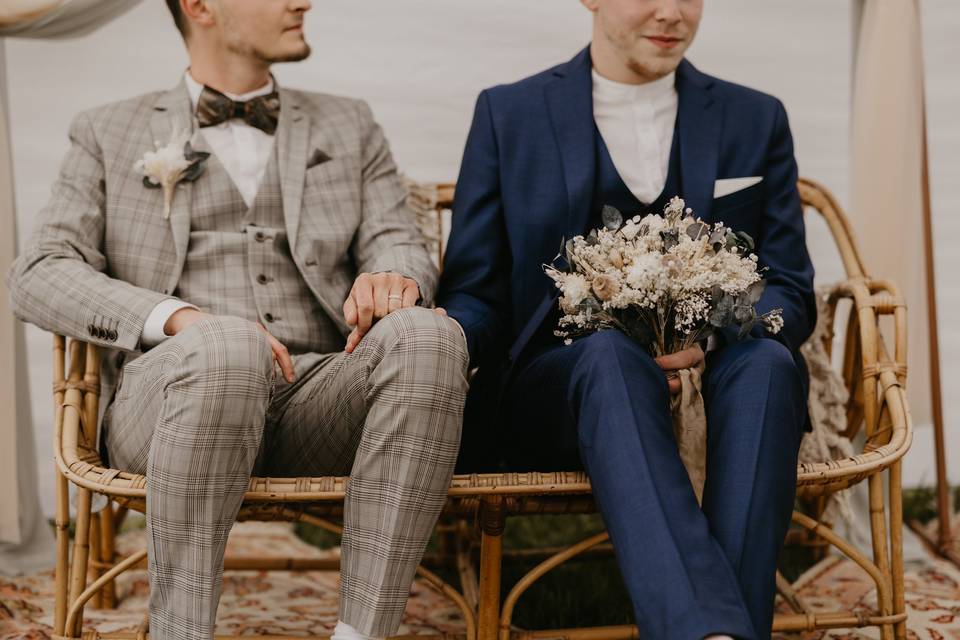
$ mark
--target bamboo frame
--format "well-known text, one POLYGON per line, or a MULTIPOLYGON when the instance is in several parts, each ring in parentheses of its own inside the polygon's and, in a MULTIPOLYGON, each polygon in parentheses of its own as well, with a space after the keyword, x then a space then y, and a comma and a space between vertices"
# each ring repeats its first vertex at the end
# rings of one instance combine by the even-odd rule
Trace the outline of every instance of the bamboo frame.
MULTIPOLYGON (((838 247, 847 276, 827 301, 833 307, 846 300, 852 305, 843 352, 842 376, 851 395, 847 411, 850 437, 862 427, 867 441, 863 451, 847 459, 798 465, 797 495, 812 504, 815 517, 795 512, 793 521, 810 537, 805 543, 835 546, 867 571, 877 586, 878 611, 866 614, 851 612, 810 613, 801 601, 788 597, 795 613, 776 616, 774 629, 787 631, 870 626, 880 626, 882 640, 906 638, 903 580, 900 460, 910 445, 912 428, 904 388, 906 376, 906 310, 894 284, 869 278, 856 249, 850 226, 830 192, 815 183, 801 178, 798 185, 803 203, 823 215, 838 247), (867 558, 816 519, 822 512, 825 496, 867 480, 874 557, 867 558), (878 327, 882 317, 893 318, 893 357, 887 351, 878 327), (884 472, 890 497, 889 514, 882 499, 884 472)), ((112 539, 128 510, 145 511, 145 477, 101 465, 96 444, 100 359, 97 348, 72 339, 67 369, 64 337, 54 336, 55 469, 57 474, 57 558, 54 639, 149 637, 145 624, 134 633, 82 633, 83 606, 96 595, 101 606, 115 606, 114 578, 122 572, 144 564, 144 551, 118 559, 112 539), (77 487, 78 504, 72 562, 70 557, 68 488, 77 487), (107 496, 116 506, 91 515, 91 500, 93 492, 107 496)), ((514 629, 510 621, 519 599, 531 584, 556 566, 606 545, 606 534, 599 534, 566 549, 534 552, 548 556, 513 588, 501 605, 500 582, 504 556, 503 533, 507 517, 533 514, 588 513, 595 511, 588 478, 583 472, 463 474, 453 477, 441 526, 455 541, 451 551, 440 556, 454 563, 462 581, 460 593, 423 566, 417 572, 428 584, 452 600, 465 616, 467 640, 501 640, 564 637, 573 640, 609 640, 638 638, 635 626, 525 631, 514 629), (475 570, 473 558, 479 536, 479 564, 475 570)), ((252 478, 238 519, 305 521, 337 533, 341 528, 329 518, 340 518, 348 477, 252 478)), ((324 559, 226 558, 225 569, 336 570, 340 563, 324 559)), ((448 209, 452 201, 453 185, 437 185, 436 211, 448 209)))

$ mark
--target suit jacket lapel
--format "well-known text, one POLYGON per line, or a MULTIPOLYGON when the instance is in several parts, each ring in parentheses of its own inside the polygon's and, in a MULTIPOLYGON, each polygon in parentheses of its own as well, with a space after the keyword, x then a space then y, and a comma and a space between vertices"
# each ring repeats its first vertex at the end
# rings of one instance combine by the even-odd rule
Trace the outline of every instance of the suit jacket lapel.
POLYGON ((292 255, 296 256, 295 245, 298 235, 305 175, 310 138, 310 118, 302 108, 296 94, 280 88, 281 107, 276 139, 283 204, 287 234, 292 255))
MULTIPOLYGON (((192 143, 196 142, 199 130, 195 126, 195 120, 191 102, 185 81, 181 81, 176 87, 162 94, 155 103, 150 122, 150 129, 154 142, 160 145, 167 145, 176 133, 189 135, 192 143)), ((169 220, 177 257, 177 266, 171 280, 171 289, 176 286, 185 260, 189 241, 190 221, 190 211, 193 183, 185 181, 178 183, 174 191, 169 220)))
POLYGON ((568 63, 555 72, 558 77, 544 88, 548 110, 561 157, 569 207, 565 228, 566 238, 582 234, 589 217, 595 174, 595 126, 593 116, 591 60, 587 47, 568 63))
POLYGON ((723 104, 711 91, 713 81, 695 69, 691 63, 683 59, 677 71, 678 109, 677 127, 680 127, 682 196, 697 217, 709 220, 717 171, 723 104))

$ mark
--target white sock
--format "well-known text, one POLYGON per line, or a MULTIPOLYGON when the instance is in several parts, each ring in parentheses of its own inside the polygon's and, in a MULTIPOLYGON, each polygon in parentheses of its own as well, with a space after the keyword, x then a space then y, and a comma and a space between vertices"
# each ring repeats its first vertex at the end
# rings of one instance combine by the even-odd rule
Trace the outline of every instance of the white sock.
POLYGON ((330 640, 382 640, 384 639, 376 636, 369 636, 361 633, 350 625, 339 619, 330 640))
POLYGON ((707 640, 733 640, 733 638, 727 635, 711 635, 704 639, 707 640))

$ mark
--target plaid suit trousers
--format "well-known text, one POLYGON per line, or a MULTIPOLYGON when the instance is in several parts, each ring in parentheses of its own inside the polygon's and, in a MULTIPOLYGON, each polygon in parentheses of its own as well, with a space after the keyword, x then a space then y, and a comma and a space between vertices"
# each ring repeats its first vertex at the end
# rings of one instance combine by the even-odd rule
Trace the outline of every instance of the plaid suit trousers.
POLYGON ((113 465, 147 475, 147 517, 151 598, 151 636, 162 639, 211 639, 222 580, 224 546, 253 471, 285 476, 350 474, 346 497, 342 546, 340 618, 366 634, 384 636, 397 632, 414 573, 445 500, 459 445, 463 406, 467 389, 467 355, 463 338, 453 321, 420 307, 395 311, 375 324, 353 353, 295 355, 296 381, 288 385, 275 370, 272 353, 263 333, 251 322, 229 316, 200 321, 124 366, 117 394, 105 417, 106 444, 113 465))

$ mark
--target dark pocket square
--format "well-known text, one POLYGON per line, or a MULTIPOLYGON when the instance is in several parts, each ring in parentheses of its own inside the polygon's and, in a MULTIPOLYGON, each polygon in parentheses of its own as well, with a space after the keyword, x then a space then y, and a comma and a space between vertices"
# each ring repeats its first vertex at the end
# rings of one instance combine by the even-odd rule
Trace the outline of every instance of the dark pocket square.
POLYGON ((315 166, 327 162, 333 158, 323 151, 319 149, 314 149, 307 163, 306 168, 309 169, 315 166))

